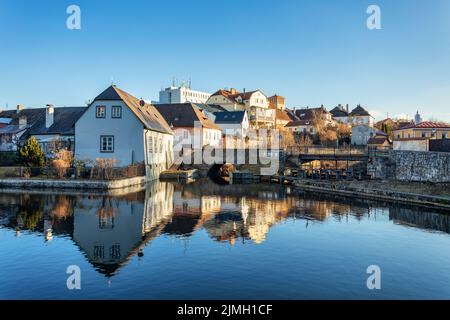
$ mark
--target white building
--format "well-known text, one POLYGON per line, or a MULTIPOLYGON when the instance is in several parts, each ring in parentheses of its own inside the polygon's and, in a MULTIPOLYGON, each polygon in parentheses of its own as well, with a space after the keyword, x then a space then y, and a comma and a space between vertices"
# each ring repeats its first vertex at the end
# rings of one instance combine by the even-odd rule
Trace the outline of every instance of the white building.
POLYGON ((351 144, 354 145, 367 145, 368 140, 373 137, 375 137, 377 133, 376 129, 370 126, 365 124, 360 124, 362 125, 357 125, 353 127, 352 128, 351 144))
POLYGON ((254 128, 273 128, 275 125, 275 109, 269 108, 269 101, 266 95, 259 90, 239 93, 235 89, 227 90, 221 89, 213 94, 207 101, 207 104, 215 105, 219 105, 223 107, 228 111, 241 111, 246 110, 248 114, 251 126, 254 128))
POLYGON ((360 105, 359 105, 349 113, 349 122, 354 126, 362 125, 366 125, 372 127, 374 126, 374 117, 365 109, 360 105))
POLYGON ((162 171, 167 170, 173 163, 173 133, 170 127, 155 107, 140 100, 112 85, 106 90, 96 97, 76 123, 75 128, 75 158, 80 159, 115 158, 118 162, 118 166, 126 166, 144 161, 148 180, 157 179, 162 171))
POLYGON ((159 104, 167 104, 190 103, 205 103, 210 98, 211 94, 203 92, 192 90, 191 88, 184 86, 172 86, 159 91, 159 104))

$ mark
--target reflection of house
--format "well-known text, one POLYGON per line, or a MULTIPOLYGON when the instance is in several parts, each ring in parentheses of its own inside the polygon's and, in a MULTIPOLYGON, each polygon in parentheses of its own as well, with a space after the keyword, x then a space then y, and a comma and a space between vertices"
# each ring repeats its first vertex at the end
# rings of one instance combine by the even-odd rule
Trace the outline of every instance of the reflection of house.
POLYGON ((269 108, 269 102, 267 97, 259 90, 239 93, 235 89, 227 90, 221 89, 213 94, 208 100, 207 104, 219 105, 230 111, 241 111, 246 110, 249 116, 251 127, 256 129, 259 128, 273 128, 275 121, 275 109, 269 108))
POLYGON ((181 141, 183 145, 192 145, 196 148, 207 146, 221 146, 222 134, 221 128, 212 122, 196 105, 189 103, 183 104, 160 104, 155 106, 161 114, 173 129, 175 133, 174 144, 178 145, 181 141))
POLYGON ((118 166, 125 166, 141 162, 145 163, 148 180, 157 179, 162 171, 166 170, 172 165, 173 157, 173 132, 160 113, 154 107, 114 86, 110 86, 98 96, 94 100, 76 123, 75 131, 76 133, 75 154, 78 159, 114 158, 119 161, 118 166))
POLYGON ((116 270, 129 260, 132 255, 138 252, 143 245, 159 234, 172 215, 172 207, 173 185, 154 182, 147 187, 145 201, 128 201, 124 199, 108 197, 98 197, 82 198, 78 206, 74 207, 74 229, 73 236, 74 240, 86 254, 88 259, 100 272, 110 276, 114 274, 116 270))
POLYGON ((0 129, 0 149, 16 150, 17 142, 21 144, 27 139, 32 136, 36 138, 41 145, 44 151, 48 156, 52 154, 54 147, 65 148, 69 150, 73 150, 75 137, 75 123, 80 117, 86 109, 86 107, 56 107, 49 105, 45 108, 37 108, 25 109, 21 106, 18 106, 17 110, 8 110, 0 113, 0 118, 6 118, 10 119, 8 125, 0 129))

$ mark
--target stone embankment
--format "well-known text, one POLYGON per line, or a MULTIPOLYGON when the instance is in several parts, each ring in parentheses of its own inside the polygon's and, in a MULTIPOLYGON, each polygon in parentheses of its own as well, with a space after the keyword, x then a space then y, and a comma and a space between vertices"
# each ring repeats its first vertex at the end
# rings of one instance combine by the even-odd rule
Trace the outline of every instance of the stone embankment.
POLYGON ((450 210, 450 195, 444 190, 449 190, 450 184, 435 185, 425 184, 416 184, 412 183, 404 184, 394 183, 386 181, 373 181, 333 182, 327 181, 327 182, 307 180, 301 179, 294 182, 296 189, 300 190, 327 193, 336 194, 352 197, 364 198, 378 200, 400 202, 424 206, 441 208, 450 210))

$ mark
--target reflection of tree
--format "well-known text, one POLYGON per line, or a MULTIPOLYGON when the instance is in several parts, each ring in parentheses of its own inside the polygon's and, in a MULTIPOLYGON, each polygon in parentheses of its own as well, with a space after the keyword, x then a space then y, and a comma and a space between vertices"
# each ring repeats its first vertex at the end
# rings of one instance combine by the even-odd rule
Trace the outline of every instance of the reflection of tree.
POLYGON ((28 196, 24 196, 22 203, 19 205, 19 209, 17 215, 17 222, 23 225, 26 229, 31 230, 35 230, 42 219, 44 214, 44 197, 28 196))
POLYGON ((67 196, 63 196, 59 195, 55 197, 55 203, 52 210, 51 211, 51 215, 57 219, 66 219, 71 216, 73 215, 73 210, 74 206, 73 204, 67 196))

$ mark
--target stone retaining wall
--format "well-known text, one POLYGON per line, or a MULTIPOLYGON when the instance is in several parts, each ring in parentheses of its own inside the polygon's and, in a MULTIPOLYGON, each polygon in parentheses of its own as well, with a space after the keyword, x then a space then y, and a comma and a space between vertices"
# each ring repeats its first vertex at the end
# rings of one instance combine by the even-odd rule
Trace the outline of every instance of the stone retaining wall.
POLYGON ((374 178, 381 179, 393 179, 402 181, 430 182, 437 183, 450 182, 450 153, 446 152, 429 152, 407 151, 401 151, 395 150, 390 152, 389 157, 382 157, 370 159, 368 166, 368 171, 374 178))
POLYGON ((147 181, 145 176, 131 178, 107 181, 89 180, 67 180, 45 179, 22 179, 16 178, 4 179, 0 179, 0 188, 23 189, 73 189, 84 190, 93 189, 102 190, 119 189, 139 185, 143 185, 147 181))

